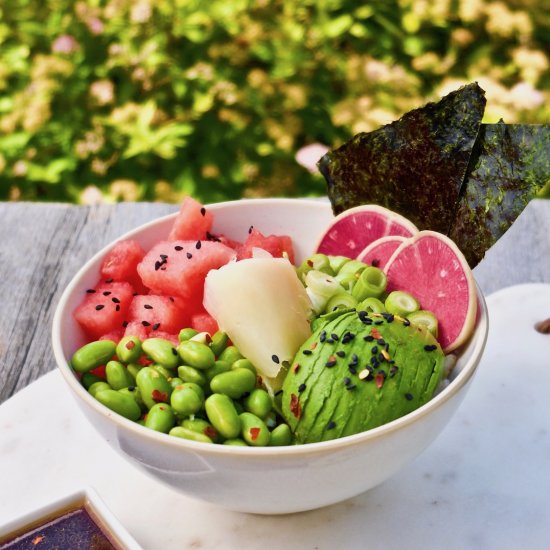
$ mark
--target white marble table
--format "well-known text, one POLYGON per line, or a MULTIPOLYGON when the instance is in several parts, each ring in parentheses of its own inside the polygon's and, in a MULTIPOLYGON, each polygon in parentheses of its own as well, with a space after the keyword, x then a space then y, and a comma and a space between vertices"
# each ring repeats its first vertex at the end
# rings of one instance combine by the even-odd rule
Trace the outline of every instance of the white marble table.
POLYGON ((487 349, 469 394, 444 432, 410 467, 379 487, 352 500, 320 510, 286 516, 265 517, 230 512, 188 498, 155 483, 115 454, 87 423, 67 393, 49 350, 50 318, 59 295, 76 270, 96 249, 140 222, 176 210, 170 205, 124 205, 86 209, 61 206, 0 204, 0 234, 10 236, 12 246, 0 248, 0 292, 3 302, 3 314, 0 318, 0 377, 4 402, 0 407, 0 524, 85 486, 93 486, 130 533, 145 549, 208 548, 357 549, 361 548, 408 549, 545 549, 550 547, 550 525, 546 519, 550 505, 550 407, 548 403, 550 384, 550 336, 533 331, 534 322, 550 316, 550 201, 534 201, 474 272, 488 299, 491 326, 487 349), (15 224, 23 216, 29 221, 27 226, 15 224))

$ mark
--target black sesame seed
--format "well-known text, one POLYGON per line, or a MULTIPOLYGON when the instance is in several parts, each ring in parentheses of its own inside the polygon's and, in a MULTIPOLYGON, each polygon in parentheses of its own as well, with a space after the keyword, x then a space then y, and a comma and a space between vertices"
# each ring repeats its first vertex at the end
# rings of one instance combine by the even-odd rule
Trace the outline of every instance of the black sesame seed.
POLYGON ((406 326, 410 326, 411 323, 410 320, 405 318, 403 321, 403 325, 406 326))
POLYGON ((371 365, 376 368, 377 367, 379 366, 379 362, 377 357, 376 356, 372 356, 370 360, 371 365))
POLYGON ((333 420, 329 421, 326 427, 327 430, 330 430, 335 428, 336 426, 336 424, 333 420))
POLYGON ((312 350, 306 349, 301 352, 305 355, 311 355, 313 353, 312 350))
POLYGON ((333 344, 335 341, 331 338, 327 338, 326 341, 326 343, 331 344, 333 344))
POLYGON ((378 320, 373 323, 376 325, 382 325, 384 321, 382 320, 378 320))
MULTIPOLYGON (((179 355, 178 354, 178 352, 176 348, 172 347, 171 350, 172 354, 175 356, 179 355)), ((154 324, 153 329, 155 326, 154 324)))
POLYGON ((394 321, 394 315, 390 313, 384 312, 383 311, 382 315, 387 322, 390 323, 394 321))
POLYGON ((337 351, 336 350, 336 354, 337 356, 342 358, 345 357, 345 351, 341 350, 337 351))
POLYGON ((298 386, 298 392, 303 392, 306 388, 306 384, 303 383, 298 386))
POLYGON ((378 358, 379 362, 385 362, 386 360, 386 359, 383 353, 379 353, 381 354, 378 354, 378 358))
POLYGON ((146 327, 150 326, 150 323, 147 321, 142 321, 141 324, 146 327))
POLYGON ((128 391, 132 391, 131 392, 135 391, 136 387, 137 386, 131 385, 127 387, 128 391))
POLYGON ((392 365, 390 368, 389 373, 390 377, 394 377, 398 370, 398 367, 396 365, 392 365))
POLYGON ((351 357, 351 362, 350 360, 349 366, 357 366, 359 359, 356 353, 353 353, 351 357))
POLYGON ((88 289, 87 288, 86 293, 93 294, 91 293, 96 293, 96 290, 94 289, 88 289))
POLYGON ((190 259, 192 258, 192 254, 189 252, 187 252, 186 255, 187 258, 190 259))
POLYGON ((377 346, 373 346, 371 349, 371 354, 376 355, 378 352, 378 348, 377 346))
POLYGON ((343 344, 347 344, 348 343, 355 338, 355 334, 352 333, 348 331, 348 332, 345 333, 342 338, 341 341, 343 344))
POLYGON ((348 365, 348 369, 351 374, 357 374, 357 371, 355 367, 351 365, 348 365))
POLYGON ((183 247, 179 245, 178 245, 173 248, 177 251, 179 251, 183 250, 183 247))
POLYGON ((367 335, 363 337, 363 340, 369 342, 370 342, 374 341, 374 337, 371 335, 367 335))
POLYGON ((425 345, 424 348, 425 351, 435 351, 437 348, 437 346, 435 345, 425 345))
POLYGON ((385 346, 386 344, 385 340, 383 338, 379 338, 377 341, 378 344, 382 346, 385 346))
POLYGON ((339 340, 339 336, 335 333, 331 333, 331 337, 334 341, 338 341, 339 340))
POLYGON ((197 250, 201 248, 202 244, 202 243, 200 240, 196 242, 195 247, 197 250))
POLYGON ((356 388, 356 385, 354 384, 348 384, 350 385, 346 385, 346 390, 352 390, 356 388))
POLYGON ((319 341, 321 342, 325 342, 326 338, 326 333, 323 329, 319 335, 319 341))
POLYGON ((271 357, 272 361, 277 364, 279 364, 280 361, 278 356, 274 354, 271 357))
POLYGON ((351 383, 351 379, 348 377, 344 377, 343 382, 345 386, 346 384, 346 386, 350 384, 351 383))
POLYGON ((336 358, 329 358, 329 360, 325 363, 325 367, 330 368, 335 366, 337 361, 336 362, 336 358))
POLYGON ((100 305, 96 305, 95 308, 98 311, 104 308, 104 305, 98 304, 100 305))
POLYGON ((405 396, 406 399, 410 401, 411 400, 413 399, 413 395, 410 393, 406 393, 405 396))

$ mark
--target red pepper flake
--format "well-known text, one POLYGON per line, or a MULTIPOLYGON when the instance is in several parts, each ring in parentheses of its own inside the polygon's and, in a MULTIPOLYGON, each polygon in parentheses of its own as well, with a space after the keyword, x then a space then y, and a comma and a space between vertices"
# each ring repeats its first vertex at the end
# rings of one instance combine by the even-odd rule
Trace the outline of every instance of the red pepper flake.
POLYGON ((135 342, 131 340, 129 340, 125 345, 126 349, 131 350, 136 346, 135 342))
POLYGON ((45 536, 43 535, 39 535, 34 538, 31 540, 33 546, 35 546, 39 544, 44 540, 45 536))
POLYGON ((290 403, 290 410, 295 417, 299 419, 301 416, 301 407, 298 396, 295 394, 291 394, 290 403))
POLYGON ((371 335, 376 339, 382 338, 382 336, 378 330, 379 329, 373 328, 372 328, 370 332, 371 335))
POLYGON ((250 437, 252 441, 256 441, 260 434, 260 430, 261 431, 259 427, 251 427, 249 431, 250 437))
POLYGON ((166 402, 168 398, 168 396, 167 392, 163 392, 157 389, 154 389, 151 393, 151 398, 156 402, 166 402))
POLYGON ((314 341, 310 346, 309 348, 310 350, 314 350, 317 346, 318 342, 314 341))
POLYGON ((301 366, 299 363, 296 363, 293 367, 293 372, 296 373, 298 372, 301 366))
POLYGON ((213 439, 217 438, 218 434, 216 430, 213 426, 206 426, 203 431, 204 435, 205 435, 213 439))
POLYGON ((380 372, 376 374, 374 378, 375 383, 378 389, 381 389, 384 383, 385 377, 381 372, 380 372))

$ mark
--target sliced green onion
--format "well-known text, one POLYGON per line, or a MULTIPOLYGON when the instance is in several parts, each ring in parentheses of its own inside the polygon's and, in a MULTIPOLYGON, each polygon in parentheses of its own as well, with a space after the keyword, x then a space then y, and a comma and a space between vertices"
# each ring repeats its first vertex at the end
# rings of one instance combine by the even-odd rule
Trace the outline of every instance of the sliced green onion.
POLYGON ((347 292, 338 292, 329 299, 325 307, 325 312, 328 313, 340 308, 356 308, 357 304, 357 300, 347 292))
POLYGON ((385 300, 385 307, 388 312, 398 316, 406 317, 410 314, 420 309, 420 304, 413 295, 403 291, 392 291, 385 300))
POLYGON ((364 270, 363 270, 352 290, 352 294, 359 302, 369 297, 381 298, 387 286, 387 279, 385 273, 381 270, 373 266, 369 266, 364 270))
POLYGON ((376 313, 382 313, 386 311, 383 303, 378 299, 373 297, 369 297, 358 304, 357 309, 359 310, 376 313))
POLYGON ((432 312, 425 310, 419 310, 408 315, 407 314, 407 319, 413 324, 420 325, 424 325, 432 335, 436 338, 438 337, 438 321, 436 317, 432 312))

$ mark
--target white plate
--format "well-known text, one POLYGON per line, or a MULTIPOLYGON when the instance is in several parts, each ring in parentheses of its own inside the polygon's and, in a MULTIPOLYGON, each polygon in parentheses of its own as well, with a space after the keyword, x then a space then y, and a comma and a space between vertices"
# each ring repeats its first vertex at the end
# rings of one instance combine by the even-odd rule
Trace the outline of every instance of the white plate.
POLYGON ((295 549, 402 548, 404 539, 408 549, 479 549, 548 548, 550 532, 547 516, 550 505, 548 477, 550 449, 550 335, 542 335, 533 329, 534 322, 550 316, 550 284, 529 284, 507 288, 488 297, 490 329, 486 350, 471 388, 460 409, 437 440, 410 467, 382 485, 354 499, 313 512, 277 517, 264 517, 234 513, 184 497, 156 483, 125 462, 102 441, 77 409, 58 371, 50 373, 0 406, 0 524, 83 486, 93 486, 133 537, 146 549, 206 548, 253 549, 260 547, 295 549))

